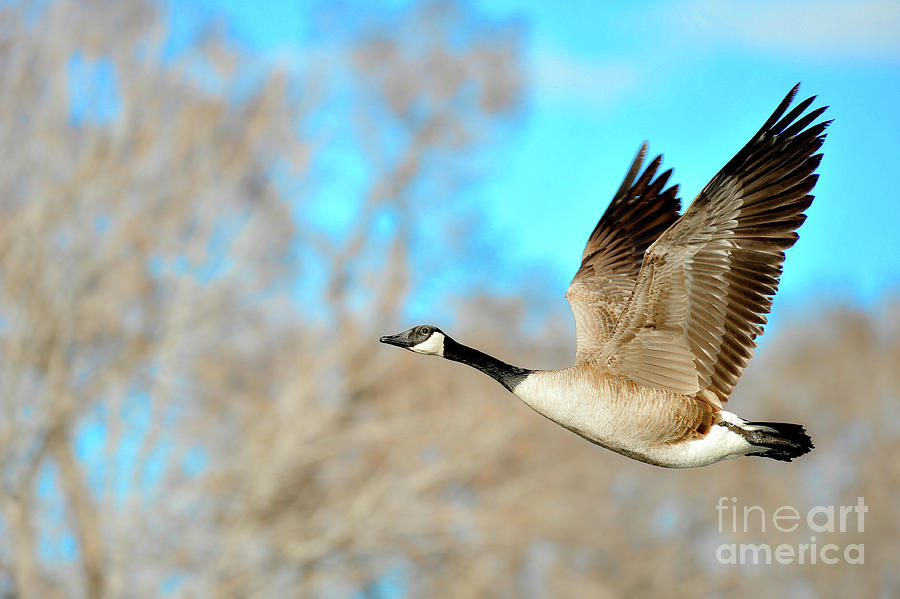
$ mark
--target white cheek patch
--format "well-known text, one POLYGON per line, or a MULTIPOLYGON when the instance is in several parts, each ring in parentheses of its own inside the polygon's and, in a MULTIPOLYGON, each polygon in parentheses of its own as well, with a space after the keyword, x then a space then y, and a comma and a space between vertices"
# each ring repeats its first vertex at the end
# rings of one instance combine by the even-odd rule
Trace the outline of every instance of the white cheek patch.
POLYGON ((438 332, 434 332, 427 340, 409 348, 414 352, 427 355, 432 355, 443 356, 444 350, 444 335, 438 332))

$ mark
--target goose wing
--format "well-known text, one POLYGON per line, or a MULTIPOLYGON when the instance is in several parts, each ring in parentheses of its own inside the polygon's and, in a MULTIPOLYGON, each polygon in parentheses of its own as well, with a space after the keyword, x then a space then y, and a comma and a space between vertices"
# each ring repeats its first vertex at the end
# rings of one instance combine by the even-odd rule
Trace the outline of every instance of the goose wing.
POLYGON ((609 338, 616 323, 631 294, 645 251, 652 242, 678 218, 680 205, 677 185, 664 189, 672 171, 656 174, 663 156, 655 157, 638 177, 647 151, 646 142, 640 149, 616 194, 590 236, 583 252, 581 264, 566 293, 576 323, 576 364, 589 359, 598 352, 609 338))
POLYGON ((797 241, 796 230, 805 219, 804 211, 810 206, 821 154, 815 154, 825 139, 824 131, 830 121, 812 124, 827 107, 806 112, 815 97, 805 100, 787 113, 799 84, 787 96, 755 136, 713 178, 674 225, 663 233, 647 250, 633 292, 602 352, 609 370, 625 376, 637 384, 697 396, 718 404, 726 400, 752 355, 778 285, 785 251, 797 241))

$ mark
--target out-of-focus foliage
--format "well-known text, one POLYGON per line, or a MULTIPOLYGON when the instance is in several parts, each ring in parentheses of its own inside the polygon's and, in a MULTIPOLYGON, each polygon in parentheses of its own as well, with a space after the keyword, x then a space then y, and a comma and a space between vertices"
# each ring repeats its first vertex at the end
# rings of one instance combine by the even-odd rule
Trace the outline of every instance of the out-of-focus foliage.
MULTIPOLYGON (((783 332, 748 370, 732 401, 743 416, 808 423, 819 449, 792 465, 750 458, 695 471, 660 470, 602 451, 539 417, 477 372, 376 345, 377 335, 400 329, 417 251, 440 257, 426 262, 434 268, 465 256, 466 240, 434 247, 459 215, 442 202, 468 175, 467 162, 516 113, 522 89, 516 30, 482 27, 455 5, 429 5, 337 40, 304 71, 272 71, 265 76, 215 32, 191 47, 164 58, 165 21, 149 2, 92 0, 31 5, 5 4, 0 11, 0 513, 0 594, 12 597, 256 597, 394 595, 458 597, 799 595, 892 596, 900 591, 895 573, 900 477, 896 410, 900 372, 900 320, 895 306, 876 316, 837 310, 783 332), (765 506, 869 503, 866 533, 834 542, 866 542, 865 565, 736 567, 717 564, 714 549, 733 535, 719 533, 715 504, 722 495, 765 506), (345 231, 335 236, 309 216, 331 139, 318 123, 337 114, 334 102, 346 108, 342 127, 365 166, 367 185, 345 231), (100 70, 112 94, 73 114, 72 78, 85 69, 100 70)), ((535 330, 522 330, 527 303, 471 293, 460 298, 454 337, 528 367, 562 366, 571 355, 563 314, 535 330)))

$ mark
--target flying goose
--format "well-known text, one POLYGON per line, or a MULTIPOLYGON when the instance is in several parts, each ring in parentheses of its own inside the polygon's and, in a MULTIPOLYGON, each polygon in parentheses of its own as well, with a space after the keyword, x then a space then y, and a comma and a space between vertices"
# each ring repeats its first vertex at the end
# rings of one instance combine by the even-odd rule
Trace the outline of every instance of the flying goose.
POLYGON ((648 146, 640 149, 615 196, 588 239, 579 268, 566 293, 575 319, 577 340, 574 366, 559 370, 532 370, 517 367, 457 342, 433 325, 419 325, 396 335, 380 337, 381 342, 467 364, 491 376, 537 412, 590 441, 631 458, 659 466, 677 468, 702 466, 744 455, 789 461, 810 451, 814 445, 802 425, 770 422, 748 422, 723 408, 753 352, 776 292, 786 249, 793 245, 811 202, 825 129, 831 121, 813 123, 828 107, 807 111, 815 97, 808 98, 787 112, 800 85, 794 87, 752 139, 710 181, 681 216, 677 185, 665 188, 672 169, 656 175, 663 157, 655 157, 641 173, 648 146))

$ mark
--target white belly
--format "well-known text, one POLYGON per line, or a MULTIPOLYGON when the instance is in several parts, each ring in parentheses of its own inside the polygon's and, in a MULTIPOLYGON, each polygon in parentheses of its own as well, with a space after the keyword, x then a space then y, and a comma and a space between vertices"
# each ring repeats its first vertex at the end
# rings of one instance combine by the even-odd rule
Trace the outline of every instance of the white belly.
POLYGON ((717 462, 745 455, 753 449, 752 445, 741 435, 721 425, 714 425, 703 438, 678 443, 646 448, 644 455, 650 463, 666 467, 677 468, 686 468, 704 466, 717 462))
MULTIPOLYGON (((588 379, 570 376, 568 371, 538 371, 527 377, 513 390, 514 394, 539 413, 593 442, 632 458, 661 466, 677 468, 702 466, 748 453, 754 448, 742 435, 715 424, 703 438, 673 443, 655 442, 645 429, 649 419, 659 414, 647 414, 665 400, 665 393, 647 389, 647 399, 621 396, 620 390, 613 381, 598 378, 588 379)), ((727 421, 733 414, 722 412, 727 421)))

